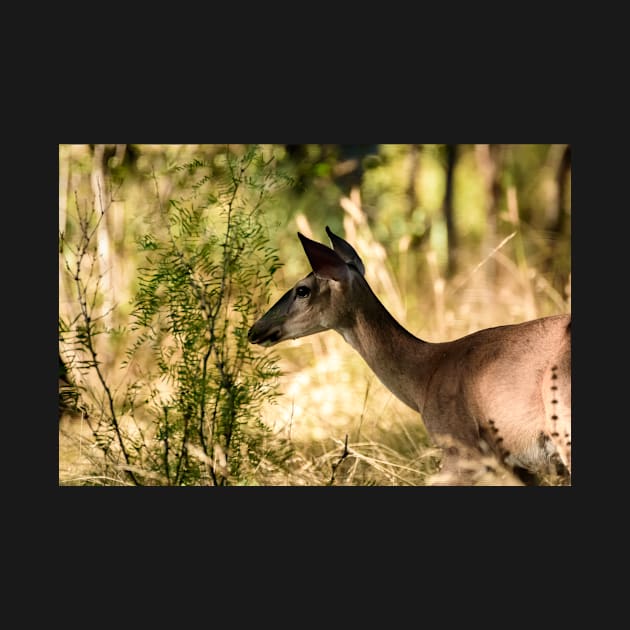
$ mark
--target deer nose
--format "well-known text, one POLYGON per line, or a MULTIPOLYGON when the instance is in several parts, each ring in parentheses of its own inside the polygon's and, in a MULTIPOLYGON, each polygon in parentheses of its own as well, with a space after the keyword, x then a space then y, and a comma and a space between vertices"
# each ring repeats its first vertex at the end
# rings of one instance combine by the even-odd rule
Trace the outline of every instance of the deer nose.
POLYGON ((250 343, 266 346, 273 345, 279 341, 282 335, 280 326, 273 324, 271 325, 264 321, 258 320, 250 329, 247 336, 250 343))
POLYGON ((255 344, 261 343, 264 339, 267 327, 260 325, 260 321, 257 321, 249 330, 247 336, 249 342, 255 344))

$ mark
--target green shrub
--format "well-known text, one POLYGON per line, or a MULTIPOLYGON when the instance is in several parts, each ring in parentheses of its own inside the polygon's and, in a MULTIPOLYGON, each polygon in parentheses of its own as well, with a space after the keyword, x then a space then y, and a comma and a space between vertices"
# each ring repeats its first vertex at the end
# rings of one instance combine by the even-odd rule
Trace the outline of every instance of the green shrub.
POLYGON ((159 208, 151 217, 149 230, 137 240, 142 261, 137 270, 137 285, 127 338, 129 342, 123 369, 133 362, 141 365, 139 377, 127 385, 124 395, 117 395, 106 379, 94 342, 98 334, 121 336, 120 330, 109 330, 93 312, 97 301, 89 297, 97 292, 93 278, 85 273, 85 259, 93 254, 98 213, 83 217, 78 244, 72 250, 74 263, 66 266, 76 283, 82 313, 72 325, 64 321, 63 346, 78 372, 95 371, 101 392, 91 392, 92 407, 89 415, 95 444, 103 454, 103 463, 133 484, 216 485, 256 483, 255 472, 264 451, 265 462, 273 461, 275 447, 279 459, 288 455, 279 442, 270 447, 269 430, 260 420, 261 405, 275 396, 278 371, 274 355, 257 353, 247 340, 247 333, 280 263, 270 243, 262 211, 274 191, 284 183, 280 175, 265 162, 259 149, 252 145, 238 157, 228 151, 208 162, 197 160, 172 168, 172 178, 179 178, 179 195, 163 204, 157 197, 159 208))

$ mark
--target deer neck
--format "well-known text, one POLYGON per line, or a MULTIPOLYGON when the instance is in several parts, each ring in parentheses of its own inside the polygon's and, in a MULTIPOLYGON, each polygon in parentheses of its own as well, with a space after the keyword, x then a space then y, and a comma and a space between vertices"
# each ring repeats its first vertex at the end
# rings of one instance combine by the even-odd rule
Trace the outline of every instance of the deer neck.
POLYGON ((414 336, 396 321, 370 289, 366 282, 361 279, 359 300, 355 301, 359 306, 345 324, 336 329, 344 338, 362 357, 384 385, 405 404, 417 411, 421 411, 424 404, 426 389, 435 365, 433 359, 433 345, 414 336))

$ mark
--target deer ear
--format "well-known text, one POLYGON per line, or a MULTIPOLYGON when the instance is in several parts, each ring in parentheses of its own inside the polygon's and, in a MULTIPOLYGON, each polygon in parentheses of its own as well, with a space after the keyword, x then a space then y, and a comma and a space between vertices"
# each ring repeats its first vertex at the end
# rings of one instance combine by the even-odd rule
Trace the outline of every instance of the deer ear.
POLYGON ((357 252, 355 250, 348 242, 333 233, 327 225, 326 227, 326 231, 332 243, 334 250, 346 263, 351 264, 363 275, 365 275, 365 268, 363 263, 357 252))
POLYGON ((300 240, 314 272, 317 277, 339 281, 347 280, 349 273, 348 268, 346 263, 335 251, 324 245, 310 239, 298 232, 298 236, 300 240))

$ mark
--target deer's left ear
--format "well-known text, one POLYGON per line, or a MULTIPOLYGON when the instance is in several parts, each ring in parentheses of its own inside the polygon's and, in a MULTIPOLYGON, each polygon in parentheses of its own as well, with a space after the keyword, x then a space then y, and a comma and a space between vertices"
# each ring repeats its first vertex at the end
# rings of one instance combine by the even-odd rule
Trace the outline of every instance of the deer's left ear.
POLYGON ((339 281, 347 280, 349 276, 349 271, 346 263, 335 251, 324 245, 310 239, 298 232, 298 236, 300 240, 314 272, 317 277, 339 281))

